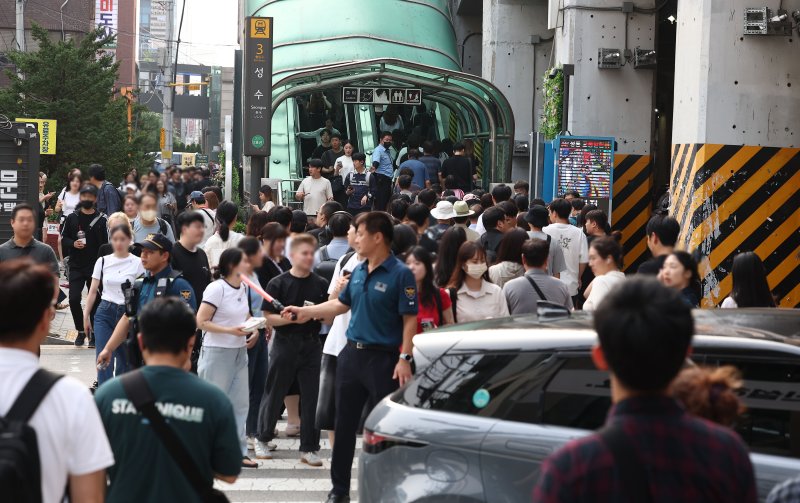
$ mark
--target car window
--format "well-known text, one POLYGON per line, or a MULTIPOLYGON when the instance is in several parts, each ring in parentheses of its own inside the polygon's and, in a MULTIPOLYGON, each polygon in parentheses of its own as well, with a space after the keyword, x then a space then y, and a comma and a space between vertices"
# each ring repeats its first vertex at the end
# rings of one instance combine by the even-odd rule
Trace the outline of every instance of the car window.
POLYGON ((419 408, 445 411, 521 422, 538 423, 541 417, 540 403, 541 388, 555 369, 556 360, 548 353, 523 352, 511 354, 479 354, 445 355, 433 362, 405 388, 397 392, 392 399, 399 403, 419 408))
POLYGON ((705 364, 714 366, 733 365, 741 371, 745 386, 738 392, 747 409, 734 426, 736 430, 754 452, 800 458, 800 364, 787 361, 761 361, 740 356, 718 355, 708 355, 705 360, 705 364))
POLYGON ((610 394, 610 383, 609 374, 596 368, 588 355, 565 359, 558 371, 545 386, 542 404, 543 415, 542 422, 547 424, 593 430, 599 428, 604 424, 607 413, 611 405, 610 394))

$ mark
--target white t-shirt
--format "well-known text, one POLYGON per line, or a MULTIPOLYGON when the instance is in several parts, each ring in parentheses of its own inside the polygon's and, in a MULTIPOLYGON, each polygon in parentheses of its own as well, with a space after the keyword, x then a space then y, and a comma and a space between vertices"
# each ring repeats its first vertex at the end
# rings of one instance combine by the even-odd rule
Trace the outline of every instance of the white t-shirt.
POLYGON ((63 189, 62 190, 58 197, 58 201, 62 201, 62 213, 64 217, 66 217, 75 211, 80 200, 80 194, 73 194, 63 189))
POLYGON ((339 173, 343 180, 345 180, 348 174, 352 173, 354 170, 354 166, 353 162, 352 157, 348 157, 344 155, 336 159, 335 163, 342 162, 342 167, 339 173))
POLYGON ((583 306, 583 310, 592 311, 596 309, 599 304, 614 286, 624 281, 625 277, 624 273, 617 271, 612 271, 603 275, 595 277, 591 284, 591 291, 583 306))
POLYGON ((203 216, 204 222, 204 235, 203 240, 198 244, 201 248, 214 233, 215 229, 215 211, 207 208, 197 208, 195 211, 203 216))
POLYGON ((208 261, 211 268, 217 267, 221 256, 224 251, 231 248, 235 248, 244 236, 243 234, 232 231, 230 231, 227 241, 223 241, 219 234, 215 233, 201 246, 207 255, 208 261))
POLYGON ((586 236, 580 228, 569 224, 555 223, 544 228, 542 231, 551 236, 552 240, 556 242, 561 248, 563 252, 566 269, 560 272, 560 279, 567 285, 569 293, 572 297, 578 293, 579 271, 579 264, 584 263, 588 263, 588 246, 586 236))
POLYGON ((275 207, 275 203, 272 201, 267 201, 264 205, 262 209, 262 211, 268 212, 275 207))
MULTIPOLYGON (((69 475, 85 475, 113 466, 114 458, 98 410, 86 385, 70 377, 63 377, 52 387, 35 412, 29 423, 36 432, 38 445, 41 474, 43 503, 57 503, 61 502, 69 475)), ((24 387, 39 367, 38 358, 30 352, 18 349, 0 348, 0 416, 5 416, 24 387)))
POLYGON ((309 176, 302 180, 297 190, 305 194, 303 201, 303 208, 306 214, 310 216, 316 215, 321 206, 333 197, 330 181, 323 177, 316 179, 309 176))
POLYGON ((102 275, 102 290, 101 299, 119 305, 124 305, 124 295, 122 291, 122 284, 129 280, 132 282, 145 272, 140 258, 130 254, 125 258, 119 258, 113 255, 104 256, 97 260, 91 278, 100 280, 102 275))
MULTIPOLYGON (((249 300, 247 287, 243 284, 238 288, 233 287, 223 279, 218 279, 208 285, 203 294, 202 303, 209 304, 217 309, 210 320, 215 324, 230 328, 242 326, 250 316, 249 300)), ((240 348, 246 346, 246 337, 208 331, 204 333, 203 345, 211 347, 232 348, 240 348)))
MULTIPOLYGON (((348 311, 335 317, 332 324, 323 348, 323 353, 330 355, 337 356, 346 345, 347 343, 346 333, 351 319, 351 310, 348 311)), ((337 262, 328 291, 329 296, 335 289, 336 284, 342 276, 343 271, 352 271, 363 262, 363 259, 359 260, 358 255, 354 253, 349 259, 347 263, 342 266, 342 260, 344 257, 337 262)))

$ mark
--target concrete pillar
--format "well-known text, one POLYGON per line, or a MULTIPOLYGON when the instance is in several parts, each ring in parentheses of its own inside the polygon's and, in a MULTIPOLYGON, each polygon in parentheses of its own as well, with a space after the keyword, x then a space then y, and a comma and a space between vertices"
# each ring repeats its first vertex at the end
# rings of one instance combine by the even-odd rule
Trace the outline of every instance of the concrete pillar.
MULTIPOLYGON (((672 171, 671 176, 672 213, 681 224, 682 230, 679 244, 700 257, 700 274, 703 281, 705 306, 717 305, 730 293, 732 285, 731 267, 734 256, 743 251, 755 251, 765 263, 770 287, 783 307, 800 306, 800 260, 798 256, 798 232, 800 228, 800 60, 797 31, 791 36, 755 36, 743 34, 744 9, 754 4, 744 0, 698 0, 678 3, 672 171)), ((783 6, 790 11, 800 9, 800 0, 786 1, 783 6)))
MULTIPOLYGON (((514 114, 516 140, 528 140, 530 130, 538 128, 542 97, 540 89, 541 77, 548 66, 552 42, 531 45, 531 35, 538 35, 543 38, 548 38, 551 32, 547 27, 547 2, 543 0, 483 0, 482 77, 491 82, 501 90, 509 101, 514 114)), ((512 158, 512 180, 528 179, 529 157, 526 155, 512 158)))
MULTIPOLYGON (((655 45, 655 15, 643 12, 623 13, 619 0, 549 0, 549 24, 555 31, 556 50, 554 65, 574 64, 574 75, 571 80, 568 129, 573 135, 615 137, 618 143, 612 188, 613 204, 611 219, 613 228, 622 232, 626 270, 635 271, 639 264, 647 258, 645 226, 651 214, 652 188, 651 137, 654 113, 653 98, 654 70, 635 69, 631 60, 618 69, 598 69, 598 52, 599 48, 618 49, 623 56, 626 48, 633 52, 636 48, 653 49, 655 45), (575 5, 591 7, 595 10, 575 9, 575 5)), ((635 6, 642 9, 655 7, 655 1, 639 2, 635 6)))

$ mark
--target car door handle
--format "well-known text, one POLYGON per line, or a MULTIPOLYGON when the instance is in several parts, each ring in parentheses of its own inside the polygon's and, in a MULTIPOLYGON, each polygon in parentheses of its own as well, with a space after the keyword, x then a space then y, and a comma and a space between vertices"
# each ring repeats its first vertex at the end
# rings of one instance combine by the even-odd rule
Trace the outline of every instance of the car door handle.
POLYGON ((553 446, 546 444, 525 441, 513 440, 507 440, 504 446, 511 451, 520 452, 535 456, 546 456, 553 452, 553 446))

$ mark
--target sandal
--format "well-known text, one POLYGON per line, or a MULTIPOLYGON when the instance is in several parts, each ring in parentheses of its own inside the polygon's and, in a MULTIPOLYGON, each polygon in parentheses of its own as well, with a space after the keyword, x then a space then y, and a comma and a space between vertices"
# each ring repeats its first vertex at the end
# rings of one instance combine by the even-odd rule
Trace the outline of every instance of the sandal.
POLYGON ((247 456, 244 456, 242 460, 242 467, 245 468, 259 468, 259 463, 253 460, 247 456))

